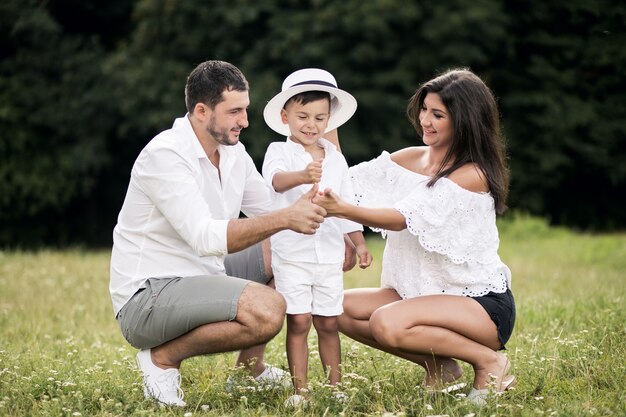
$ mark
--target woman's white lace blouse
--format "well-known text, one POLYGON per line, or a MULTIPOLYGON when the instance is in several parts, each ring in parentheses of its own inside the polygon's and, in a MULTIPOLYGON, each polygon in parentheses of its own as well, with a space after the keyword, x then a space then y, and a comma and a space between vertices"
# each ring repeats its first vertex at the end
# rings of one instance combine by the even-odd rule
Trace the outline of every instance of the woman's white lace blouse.
POLYGON ((467 296, 480 296, 490 292, 501 293, 510 288, 511 272, 498 256, 499 240, 495 217, 494 201, 490 193, 474 193, 445 178, 440 179, 431 187, 427 187, 429 177, 409 171, 392 161, 389 152, 384 152, 377 158, 350 168, 350 173, 354 188, 356 205, 367 207, 393 207, 406 217, 407 229, 398 232, 374 229, 387 238, 382 263, 381 287, 395 289, 403 299, 424 295, 443 294, 467 296))

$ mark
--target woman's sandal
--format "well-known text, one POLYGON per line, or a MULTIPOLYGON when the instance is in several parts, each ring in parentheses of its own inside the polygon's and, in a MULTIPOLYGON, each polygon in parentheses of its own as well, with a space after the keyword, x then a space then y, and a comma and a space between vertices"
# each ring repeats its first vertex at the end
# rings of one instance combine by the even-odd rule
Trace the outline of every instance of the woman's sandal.
POLYGON ((465 388, 467 384, 463 382, 454 383, 462 377, 463 373, 462 369, 455 363, 454 369, 447 367, 444 371, 443 367, 440 371, 442 374, 438 382, 432 385, 427 385, 424 380, 421 387, 427 395, 451 394, 465 388), (446 382, 443 381, 444 377, 444 373, 446 377, 446 382))
POLYGON ((467 384, 463 382, 458 383, 454 384, 441 388, 436 388, 429 386, 424 387, 425 391, 428 395, 445 394, 450 394, 458 391, 466 387, 467 384))
MULTIPOLYGON (((471 404, 478 406, 483 406, 487 405, 487 400, 490 396, 494 394, 493 390, 489 388, 479 389, 472 388, 468 394, 466 398, 471 404)), ((517 382, 515 375, 508 375, 503 377, 501 385, 501 390, 495 393, 498 394, 502 393, 513 387, 517 382)))

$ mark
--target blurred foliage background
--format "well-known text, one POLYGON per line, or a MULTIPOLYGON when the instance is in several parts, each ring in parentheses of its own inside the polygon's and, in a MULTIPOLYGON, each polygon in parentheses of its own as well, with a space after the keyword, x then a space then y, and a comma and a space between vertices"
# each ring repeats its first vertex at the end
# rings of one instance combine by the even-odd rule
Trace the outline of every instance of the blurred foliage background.
POLYGON ((510 208, 546 218, 552 223, 588 231, 625 230, 626 214, 623 206, 626 184, 626 3, 607 0, 554 0, 549 2, 501 0, 444 0, 437 2, 397 0, 242 0, 197 2, 190 0, 3 0, 0 6, 0 248, 81 245, 110 246, 112 230, 127 187, 131 166, 142 147, 156 134, 185 113, 183 89, 188 72, 207 58, 230 61, 244 71, 251 85, 250 125, 241 139, 258 165, 269 142, 283 140, 263 124, 262 107, 280 88, 284 76, 306 66, 326 68, 336 76, 340 87, 350 91, 359 102, 357 113, 340 131, 342 148, 350 164, 421 142, 405 118, 406 102, 420 83, 451 67, 469 67, 486 81, 498 97, 512 170, 510 208))

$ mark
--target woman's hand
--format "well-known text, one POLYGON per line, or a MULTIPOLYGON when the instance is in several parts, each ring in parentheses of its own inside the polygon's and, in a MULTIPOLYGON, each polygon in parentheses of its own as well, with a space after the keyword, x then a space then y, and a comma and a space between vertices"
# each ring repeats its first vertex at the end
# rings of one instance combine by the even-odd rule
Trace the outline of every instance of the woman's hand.
POLYGON ((327 216, 339 216, 341 213, 341 209, 343 202, 340 197, 329 188, 321 191, 313 198, 312 202, 324 208, 327 212, 327 216))

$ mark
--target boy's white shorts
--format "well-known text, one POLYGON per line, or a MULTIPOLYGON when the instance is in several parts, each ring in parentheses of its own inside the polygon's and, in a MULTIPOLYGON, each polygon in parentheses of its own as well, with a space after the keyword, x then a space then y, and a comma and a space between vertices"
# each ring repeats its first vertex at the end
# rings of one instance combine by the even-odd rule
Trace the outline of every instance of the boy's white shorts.
POLYGON ((343 263, 327 264, 321 264, 306 262, 284 260, 272 252, 272 267, 277 291, 283 295, 287 304, 287 314, 299 314, 310 313, 321 316, 339 316, 343 311, 343 263))

